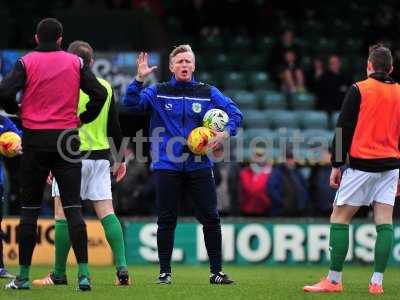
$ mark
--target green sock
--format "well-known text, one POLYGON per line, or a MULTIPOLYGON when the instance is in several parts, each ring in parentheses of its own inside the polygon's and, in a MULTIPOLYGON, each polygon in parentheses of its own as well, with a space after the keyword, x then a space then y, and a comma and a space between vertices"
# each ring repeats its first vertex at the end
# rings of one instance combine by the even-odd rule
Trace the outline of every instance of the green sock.
POLYGON ((71 244, 69 234, 68 225, 66 220, 61 219, 55 221, 55 258, 54 273, 56 277, 64 276, 66 272, 66 264, 68 256, 69 251, 71 247, 71 244))
POLYGON ((123 234, 121 225, 118 219, 115 214, 110 214, 105 217, 101 220, 102 226, 103 226, 106 238, 112 250, 114 257, 115 264, 117 268, 122 267, 126 267, 125 249, 124 244, 123 234))
POLYGON ((393 224, 382 224, 376 226, 377 238, 375 244, 375 253, 374 270, 375 272, 384 273, 392 249, 393 241, 393 224))
POLYGON ((342 271, 344 262, 348 251, 349 241, 349 224, 338 224, 333 223, 330 227, 330 235, 329 246, 331 257, 330 270, 340 272, 342 271))
POLYGON ((79 263, 78 266, 78 276, 85 276, 89 277, 89 272, 88 263, 79 263))
POLYGON ((30 266, 28 266, 20 265, 20 270, 19 275, 20 279, 24 279, 28 280, 29 278, 30 266))

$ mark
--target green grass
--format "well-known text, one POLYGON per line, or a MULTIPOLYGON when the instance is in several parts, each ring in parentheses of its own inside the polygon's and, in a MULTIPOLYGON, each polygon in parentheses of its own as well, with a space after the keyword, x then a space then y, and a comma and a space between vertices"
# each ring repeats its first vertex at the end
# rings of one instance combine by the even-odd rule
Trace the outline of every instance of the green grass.
MULTIPOLYGON (((208 300, 219 299, 244 299, 248 300, 257 299, 364 299, 374 299, 368 294, 367 287, 372 269, 371 267, 347 266, 344 276, 345 290, 342 294, 327 295, 315 294, 307 294, 302 291, 303 285, 313 283, 326 274, 326 267, 282 267, 248 266, 239 267, 227 265, 226 270, 230 276, 236 280, 237 284, 233 286, 211 286, 208 282, 208 271, 206 267, 196 267, 174 266, 173 284, 169 286, 159 286, 154 283, 159 269, 155 266, 144 267, 140 266, 131 266, 130 271, 134 278, 134 285, 127 287, 114 287, 114 269, 110 267, 92 267, 91 272, 93 291, 84 293, 76 291, 76 268, 70 268, 68 275, 70 282, 69 286, 63 286, 40 288, 33 288, 29 291, 17 291, 0 289, 0 300, 8 299, 39 300, 88 299, 100 300, 105 299, 127 300, 132 299, 204 299, 208 300)), ((390 268, 385 275, 385 293, 381 299, 399 299, 398 289, 400 282, 400 268, 390 268)), ((40 277, 48 273, 49 267, 32 267, 32 278, 40 277)), ((3 287, 7 280, 0 280, 0 283, 3 287)), ((12 272, 17 270, 11 267, 12 272)))

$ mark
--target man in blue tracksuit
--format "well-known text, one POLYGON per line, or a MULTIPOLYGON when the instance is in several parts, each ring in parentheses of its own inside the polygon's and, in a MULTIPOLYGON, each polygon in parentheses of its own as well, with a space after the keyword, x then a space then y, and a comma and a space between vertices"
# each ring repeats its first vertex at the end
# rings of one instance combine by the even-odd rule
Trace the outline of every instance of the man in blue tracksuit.
MULTIPOLYGON (((3 258, 3 233, 1 230, 1 225, 3 213, 3 203, 4 179, 3 166, 1 160, 0 162, 0 218, 0 278, 14 278, 14 276, 9 273, 5 268, 3 258)), ((10 119, 0 114, 0 136, 6 132, 14 132, 20 136, 23 134, 10 119)), ((21 146, 19 146, 19 151, 21 150, 21 146)), ((0 155, 0 161, 2 158, 0 155)))
POLYGON ((141 53, 138 58, 136 78, 128 87, 123 100, 126 106, 144 111, 149 111, 151 115, 150 125, 152 165, 155 176, 158 223, 157 240, 160 265, 160 272, 158 283, 171 283, 171 258, 174 241, 174 235, 177 219, 177 204, 186 195, 190 195, 194 202, 196 209, 196 215, 203 227, 204 239, 210 262, 210 284, 230 284, 234 282, 222 271, 221 244, 221 228, 217 205, 216 189, 212 171, 212 163, 207 156, 197 157, 188 151, 184 143, 192 129, 201 126, 204 114, 210 109, 219 108, 225 111, 229 117, 229 121, 224 132, 218 132, 212 144, 216 147, 226 139, 236 134, 237 128, 241 125, 242 115, 235 103, 221 93, 217 88, 193 80, 193 74, 195 67, 195 59, 193 51, 189 45, 182 45, 175 48, 171 53, 169 66, 173 76, 169 82, 153 85, 143 90, 143 80, 157 67, 148 67, 148 53, 141 53))

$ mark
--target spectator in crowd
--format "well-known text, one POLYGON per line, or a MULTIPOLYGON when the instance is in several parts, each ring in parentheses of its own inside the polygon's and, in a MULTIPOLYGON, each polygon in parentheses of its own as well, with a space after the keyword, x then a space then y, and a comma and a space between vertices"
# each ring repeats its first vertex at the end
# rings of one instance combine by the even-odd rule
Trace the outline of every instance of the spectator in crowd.
MULTIPOLYGON (((288 51, 293 51, 297 56, 300 56, 300 48, 298 46, 295 41, 294 31, 288 29, 283 32, 281 36, 279 41, 273 46, 269 54, 268 59, 268 72, 272 74, 278 74, 281 66, 285 63, 284 58, 282 54, 288 51)), ((273 78, 279 84, 279 75, 274 75, 277 77, 273 78)), ((298 57, 299 61, 301 57, 298 57)))
POLYGON ((313 210, 313 214, 317 216, 321 216, 326 217, 330 216, 332 210, 334 198, 335 198, 336 190, 329 186, 330 175, 331 171, 330 154, 328 149, 322 149, 321 154, 321 158, 320 162, 311 168, 311 173, 309 181, 309 188, 310 194, 313 210))
POLYGON ((325 111, 329 113, 340 110, 345 95, 347 91, 351 84, 351 78, 342 69, 342 65, 341 58, 337 55, 330 55, 328 63, 328 70, 324 72, 316 83, 317 105, 317 109, 325 111))
POLYGON ((132 158, 128 160, 126 178, 117 185, 115 187, 113 195, 116 201, 116 211, 121 215, 148 216, 155 214, 154 208, 155 204, 155 187, 154 178, 148 169, 148 166, 144 163, 132 158))
POLYGON ((318 57, 316 57, 312 60, 312 64, 307 73, 306 76, 307 89, 312 92, 315 93, 316 87, 316 83, 317 83, 324 72, 324 67, 322 59, 318 57))
POLYGON ((273 168, 267 184, 267 194, 271 200, 271 209, 270 216, 295 217, 299 217, 305 215, 309 200, 309 195, 306 181, 299 169, 296 166, 296 162, 291 151, 289 149, 286 154, 286 161, 283 163, 275 165, 273 168))
POLYGON ((281 87, 283 92, 291 93, 300 92, 305 90, 304 85, 304 73, 298 62, 297 58, 297 54, 292 50, 287 50, 289 51, 284 52, 284 61, 280 71, 281 81, 281 87))
POLYGON ((220 214, 226 215, 230 210, 230 203, 231 205, 230 197, 228 181, 229 172, 229 168, 226 162, 220 162, 219 163, 215 163, 213 169, 215 181, 217 188, 218 210, 220 214))
POLYGON ((218 209, 221 215, 227 215, 236 216, 240 214, 239 202, 240 198, 239 193, 239 185, 238 185, 240 173, 240 167, 238 163, 233 161, 231 162, 221 162, 217 164, 219 168, 220 177, 220 181, 217 187, 218 209))
POLYGON ((240 210, 242 215, 251 216, 266 216, 271 205, 271 201, 267 194, 266 188, 271 173, 272 167, 267 161, 265 148, 255 148, 251 158, 250 166, 243 168, 240 172, 240 181, 241 193, 240 210))

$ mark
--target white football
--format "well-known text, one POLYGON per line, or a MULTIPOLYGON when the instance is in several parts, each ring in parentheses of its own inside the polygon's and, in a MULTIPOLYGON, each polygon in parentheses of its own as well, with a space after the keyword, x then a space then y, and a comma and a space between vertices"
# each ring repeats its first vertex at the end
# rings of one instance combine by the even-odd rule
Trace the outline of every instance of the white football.
POLYGON ((225 127, 229 120, 229 118, 226 112, 220 109, 210 109, 212 110, 208 110, 204 116, 203 121, 203 126, 211 129, 216 131, 220 131, 220 132, 224 131, 225 127))

